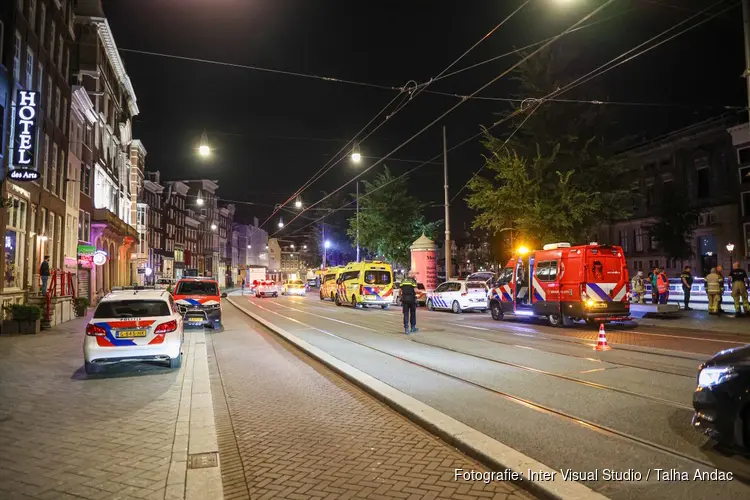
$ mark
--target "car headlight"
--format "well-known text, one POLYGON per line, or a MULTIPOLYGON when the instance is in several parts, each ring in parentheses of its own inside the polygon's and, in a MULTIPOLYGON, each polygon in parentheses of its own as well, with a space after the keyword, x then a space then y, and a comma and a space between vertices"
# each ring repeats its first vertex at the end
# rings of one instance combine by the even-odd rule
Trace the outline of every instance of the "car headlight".
POLYGON ((737 374, 732 367, 710 367, 709 368, 705 368, 700 371, 698 379, 698 385, 705 388, 717 385, 725 382, 737 376, 737 374))

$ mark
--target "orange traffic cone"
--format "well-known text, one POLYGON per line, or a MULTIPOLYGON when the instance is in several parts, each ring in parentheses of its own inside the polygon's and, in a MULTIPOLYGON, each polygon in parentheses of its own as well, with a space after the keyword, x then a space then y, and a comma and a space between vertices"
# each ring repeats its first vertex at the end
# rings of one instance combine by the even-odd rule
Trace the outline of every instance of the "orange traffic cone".
POLYGON ((595 348, 596 351, 604 351, 613 349, 607 343, 606 335, 603 322, 600 326, 597 344, 595 348))

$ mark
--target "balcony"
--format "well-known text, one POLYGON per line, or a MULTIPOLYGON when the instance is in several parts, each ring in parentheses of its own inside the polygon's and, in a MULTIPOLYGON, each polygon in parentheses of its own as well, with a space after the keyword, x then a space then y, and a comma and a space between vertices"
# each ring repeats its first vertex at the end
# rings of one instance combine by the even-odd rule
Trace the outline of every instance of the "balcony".
POLYGON ((98 209, 94 209, 91 218, 92 225, 97 224, 105 224, 112 230, 124 236, 129 236, 133 238, 137 241, 139 240, 139 235, 135 228, 125 222, 107 209, 102 208, 98 209))

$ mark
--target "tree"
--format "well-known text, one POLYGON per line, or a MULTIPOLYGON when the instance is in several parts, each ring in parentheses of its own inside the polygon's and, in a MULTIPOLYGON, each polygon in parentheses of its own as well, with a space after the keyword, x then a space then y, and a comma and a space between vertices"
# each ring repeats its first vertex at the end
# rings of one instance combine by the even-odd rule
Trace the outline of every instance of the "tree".
MULTIPOLYGON (((485 167, 492 176, 483 178, 477 177, 470 184, 469 206, 478 211, 472 226, 498 232, 513 229, 515 239, 518 234, 537 243, 565 240, 585 240, 599 225, 626 217, 630 194, 623 186, 624 164, 613 161, 611 155, 615 143, 603 135, 615 121, 609 112, 598 106, 555 102, 539 102, 532 99, 521 104, 526 109, 511 121, 516 127, 529 118, 508 142, 485 131, 483 142, 489 153, 485 158, 485 167)), ((523 63, 516 73, 522 98, 542 97, 572 81, 580 71, 575 66, 576 58, 570 53, 553 46, 523 63)), ((569 93, 564 97, 576 99, 575 93, 569 93)))
POLYGON ((359 222, 356 215, 349 218, 349 228, 347 233, 355 246, 358 226, 360 247, 376 255, 382 256, 394 264, 408 266, 410 259, 410 245, 423 233, 432 238, 442 221, 426 223, 423 212, 426 205, 408 194, 408 176, 396 180, 387 167, 372 181, 362 181, 364 191, 360 198, 359 222))
POLYGON ((514 238, 537 243, 553 241, 574 241, 584 239, 588 231, 600 223, 606 197, 592 187, 578 181, 580 176, 575 170, 560 171, 557 166, 558 150, 554 150, 550 156, 543 156, 539 150, 533 158, 524 158, 514 151, 502 147, 502 141, 486 133, 485 146, 493 153, 486 158, 486 167, 494 176, 490 179, 478 176, 469 184, 470 194, 467 200, 470 207, 478 212, 473 224, 474 228, 483 228, 495 233, 513 229, 514 238))
POLYGON ((690 206, 688 194, 678 193, 673 189, 665 189, 657 220, 647 227, 650 235, 654 238, 659 249, 663 251, 667 259, 675 259, 683 262, 694 256, 691 242, 694 238, 694 232, 698 226, 699 210, 690 206))

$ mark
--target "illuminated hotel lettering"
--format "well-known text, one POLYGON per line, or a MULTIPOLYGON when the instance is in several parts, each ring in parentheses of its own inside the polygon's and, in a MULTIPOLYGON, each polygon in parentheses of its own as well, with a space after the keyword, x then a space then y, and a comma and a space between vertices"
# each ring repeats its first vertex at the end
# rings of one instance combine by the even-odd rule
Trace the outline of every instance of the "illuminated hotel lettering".
POLYGON ((10 178, 17 181, 31 181, 40 178, 35 166, 36 148, 37 109, 38 103, 38 92, 33 91, 19 90, 17 96, 17 108, 14 144, 14 151, 10 173, 10 178))

